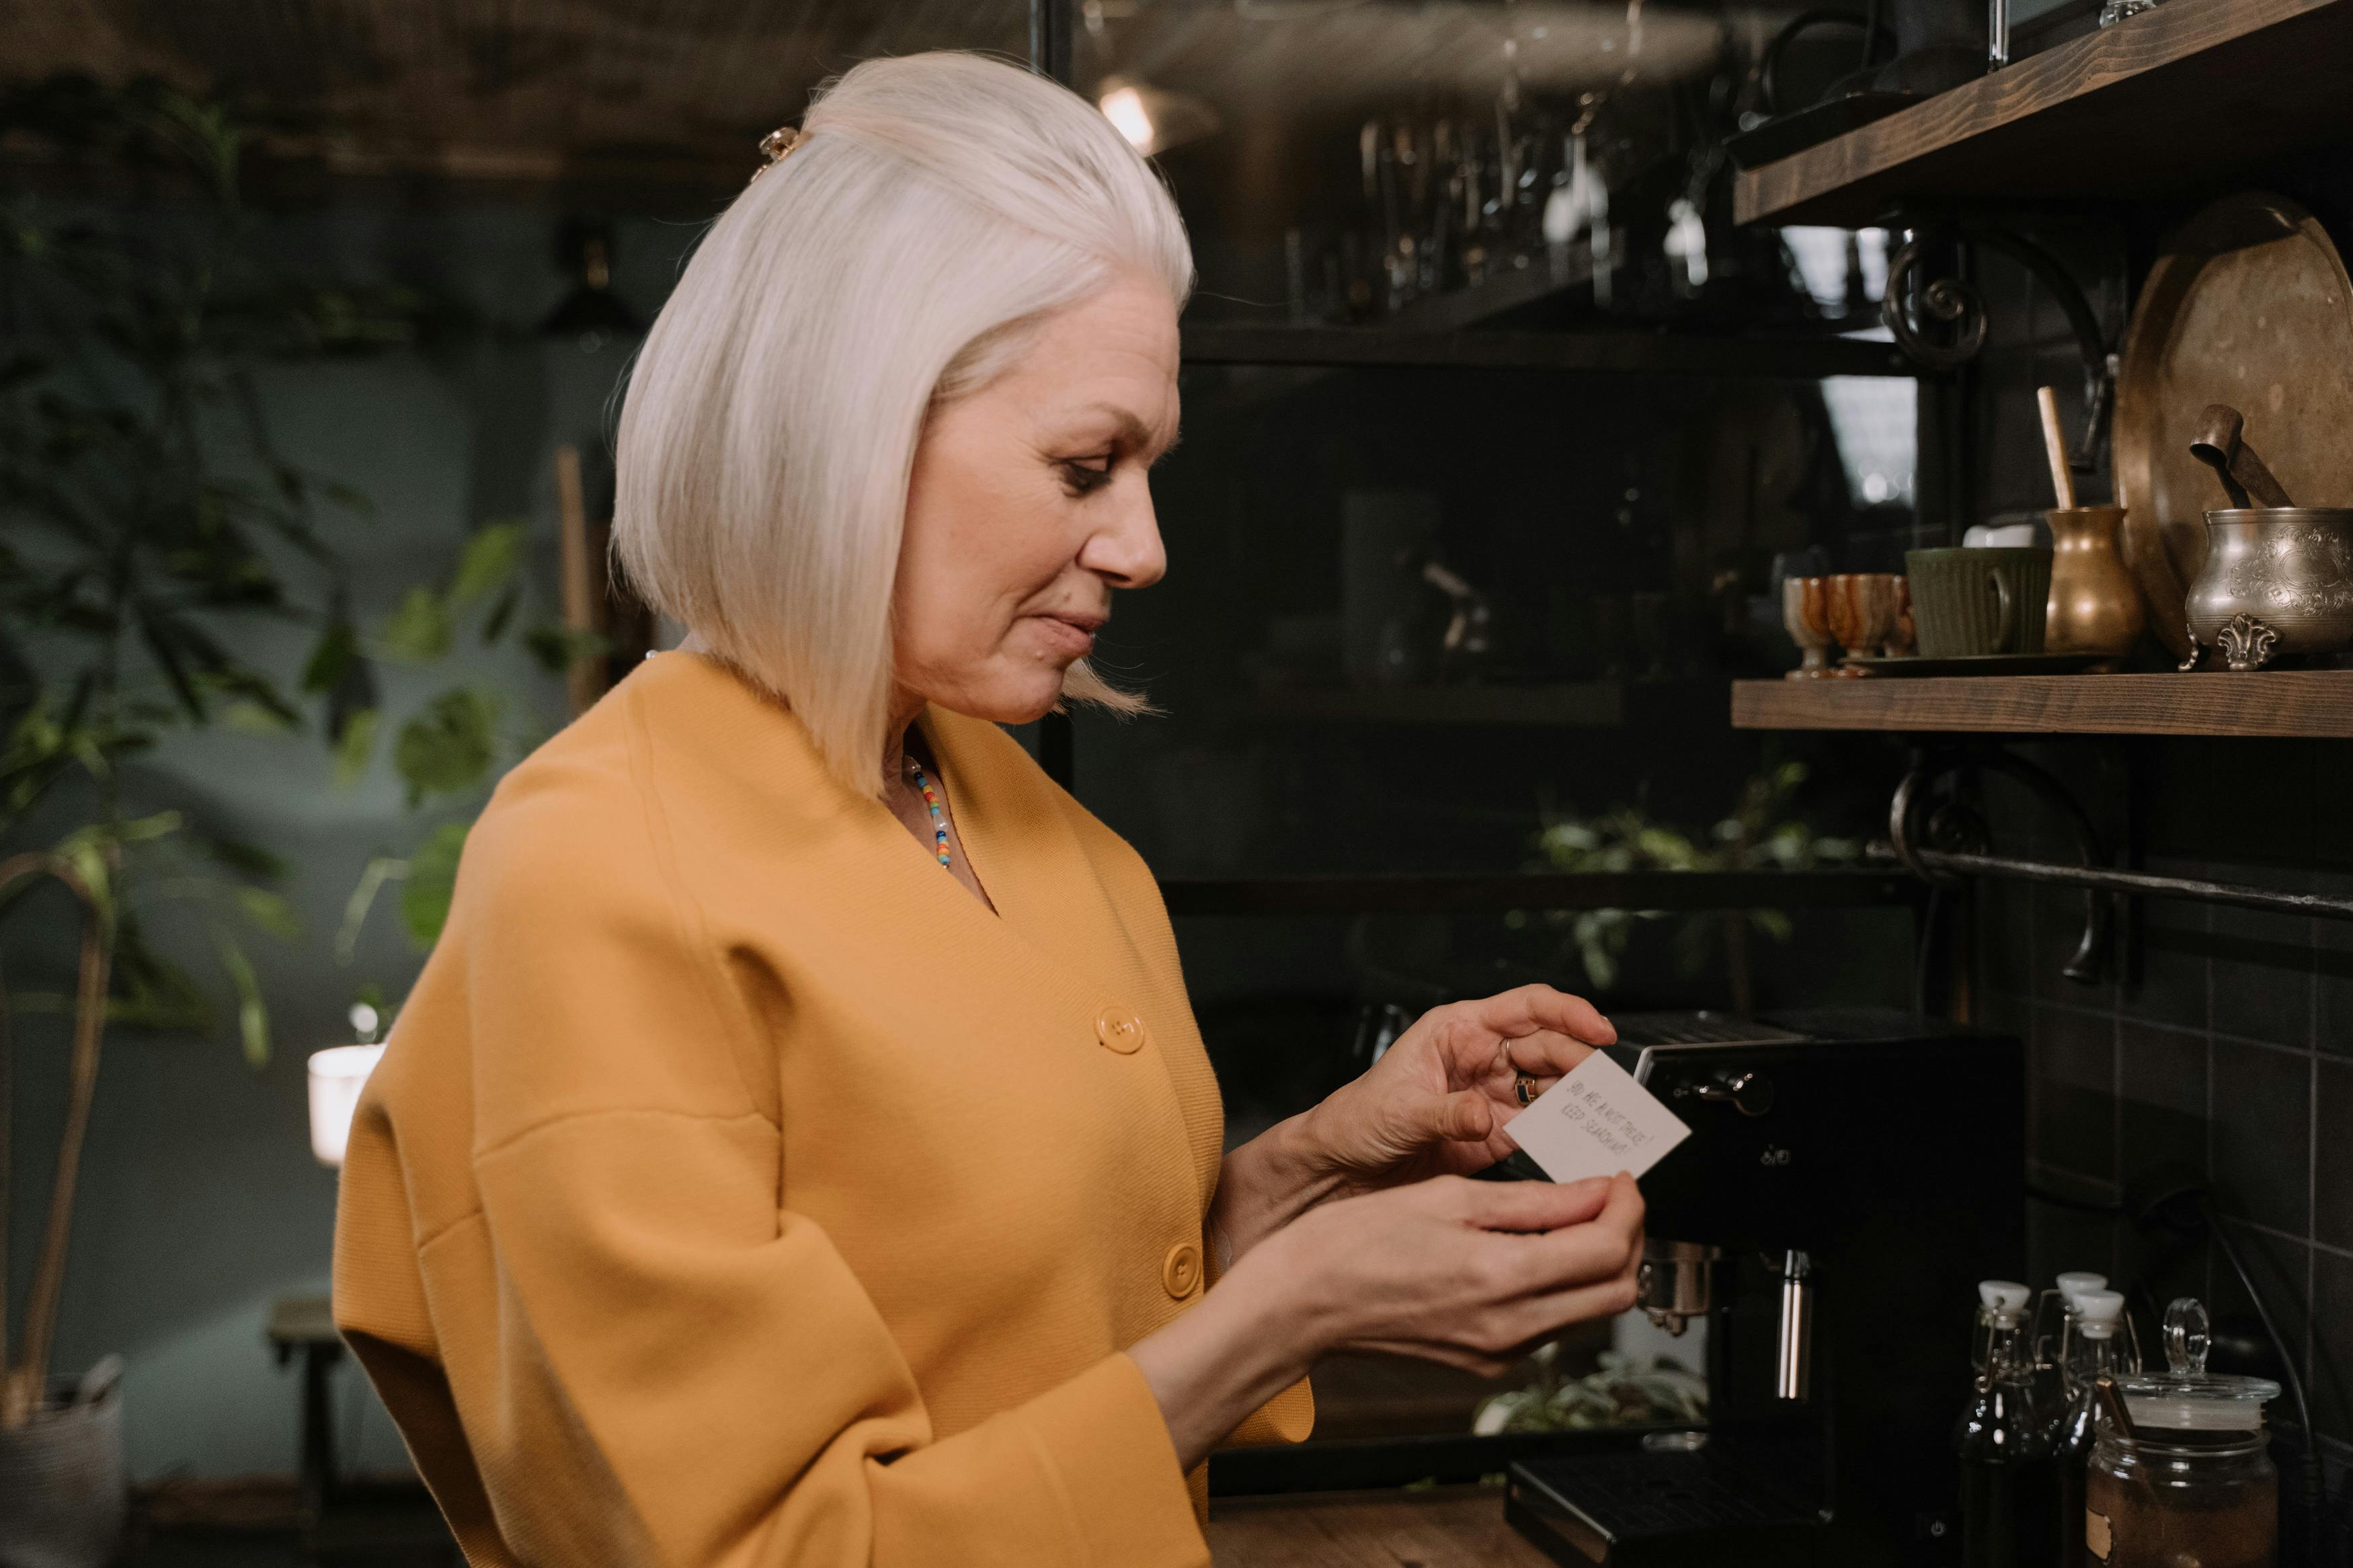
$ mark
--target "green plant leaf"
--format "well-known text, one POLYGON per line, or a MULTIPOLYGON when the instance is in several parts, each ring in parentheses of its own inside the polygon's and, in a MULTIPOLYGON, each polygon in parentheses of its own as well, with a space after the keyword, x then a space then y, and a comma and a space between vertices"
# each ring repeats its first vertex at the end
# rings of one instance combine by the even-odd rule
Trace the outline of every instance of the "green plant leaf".
POLYGON ((91 826, 69 835, 56 847, 56 852, 72 865, 89 889, 104 919, 112 921, 117 914, 112 873, 102 826, 91 826))
POLYGON ((301 919, 290 902, 283 897, 268 889, 248 886, 237 886, 233 892, 233 900, 248 919, 259 929, 288 942, 299 941, 303 933, 301 919))
POLYGON ((181 831, 187 823, 183 814, 175 810, 167 810, 121 823, 114 835, 124 844, 150 842, 161 839, 181 831))
POLYGON ((337 683, 328 691, 325 707, 326 734, 332 745, 343 742, 353 717, 360 711, 375 709, 380 700, 373 665, 363 654, 352 658, 344 666, 337 683))
POLYGON ((257 1069, 268 1066, 271 1047, 269 1010, 251 963, 241 948, 225 930, 216 926, 214 935, 218 957, 237 997, 238 1029, 244 1055, 249 1066, 257 1069))
POLYGON ((346 720, 343 734, 335 744, 333 774, 337 787, 348 790, 356 786, 368 766, 381 719, 380 711, 374 708, 364 708, 352 712, 346 720))
POLYGON ((372 858, 346 903, 343 917, 336 938, 335 948, 338 963, 348 965, 355 960, 358 937, 381 888, 388 881, 405 880, 409 873, 409 862, 399 858, 380 855, 372 858))
POLYGON ((303 726, 303 717, 277 689, 276 683, 261 672, 227 661, 202 675, 200 682, 209 689, 235 701, 253 704, 263 710, 263 716, 282 731, 300 731, 303 726))
POLYGON ((277 738, 296 731, 300 727, 259 702, 242 699, 231 702, 220 711, 219 720, 227 728, 244 734, 265 738, 277 738))
POLYGON ((452 608, 461 608, 501 587, 512 578, 520 561, 525 541, 525 524, 518 520, 487 524, 477 531, 463 548, 448 599, 452 608))
POLYGON ((461 854, 470 824, 460 822, 446 824, 434 830, 409 858, 409 873, 401 892, 401 918, 413 943, 420 951, 428 951, 437 941, 448 919, 461 854))
POLYGON ((601 656, 609 647, 607 640, 596 633, 572 628, 551 619, 534 626, 525 635, 525 645, 543 669, 551 674, 564 674, 576 660, 601 656))
POLYGON ((488 777, 495 760, 496 699, 469 687, 446 690, 404 725, 396 742, 394 760, 396 771, 408 786, 408 801, 412 809, 431 794, 461 794, 478 786, 488 777))
POLYGON ((213 1026, 213 1009, 185 967, 157 952, 146 942, 137 920, 127 917, 119 923, 114 946, 108 1011, 109 1022, 134 1027, 206 1032, 213 1026))
POLYGON ((203 834, 195 840, 203 851, 222 867, 237 875, 269 880, 283 879, 291 868, 285 858, 246 841, 203 834))
POLYGON ((521 602, 521 585, 510 585, 501 596, 485 619, 480 635, 481 642, 486 646, 494 645, 504 635, 521 602))
POLYGON ((209 714, 198 688, 187 668, 183 647, 175 636, 176 628, 171 619, 142 615, 137 624, 142 639, 189 718, 200 725, 207 721, 209 714))
POLYGON ((377 640, 386 656, 414 663, 429 663, 448 653, 452 641, 452 626, 447 605, 430 586, 419 584, 411 587, 398 607, 385 619, 377 640))
POLYGON ((305 694, 323 695, 333 690, 360 655, 356 629, 349 619, 339 616, 328 623, 307 662, 301 685, 305 694))

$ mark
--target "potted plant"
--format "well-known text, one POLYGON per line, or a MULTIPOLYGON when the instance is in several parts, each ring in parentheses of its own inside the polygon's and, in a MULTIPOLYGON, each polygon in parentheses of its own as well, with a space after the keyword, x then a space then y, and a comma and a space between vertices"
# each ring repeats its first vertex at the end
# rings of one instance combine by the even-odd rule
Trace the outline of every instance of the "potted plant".
MULTIPOLYGON (((478 679, 452 681, 417 705, 396 730, 387 756, 409 810, 406 846, 373 855, 347 905, 335 946, 340 963, 353 963, 362 930, 385 889, 398 887, 397 919, 414 952, 429 951, 446 921, 465 838, 499 774, 552 733, 555 726, 522 695, 478 679)), ((559 677, 603 651, 606 640, 596 633, 572 627, 537 604, 521 569, 526 524, 518 519, 484 523, 466 540, 447 576, 414 584, 363 646, 378 659, 423 668, 442 667, 463 638, 489 649, 516 636, 542 672, 559 677)), ((378 716, 370 710, 341 749, 338 780, 348 786, 365 770, 378 716)), ((380 984, 369 979, 356 989, 359 1033, 370 1037, 388 1027, 393 1010, 380 984)))
MULTIPOLYGON (((32 1292, 14 1336, 0 1302, 0 1560, 64 1565, 107 1562, 122 1518, 122 1467, 112 1359, 61 1393, 48 1364, 70 1236, 73 1191, 103 1032, 112 1026, 205 1030, 216 1016, 197 973, 148 940, 150 916, 166 905, 195 914, 248 1060, 268 1059, 269 1018, 246 946, 252 934, 295 934, 276 858, 169 810, 141 812, 126 786, 126 765, 175 731, 216 723, 287 736, 307 728, 295 694, 238 653, 235 627, 266 618, 309 623, 319 633, 301 691, 324 700, 330 739, 348 747, 374 697, 322 514, 364 512, 362 498, 313 479, 274 447, 250 373, 264 361, 413 342, 423 316, 413 298, 298 285, 262 273, 237 182, 244 132, 228 110, 154 83, 115 90, 64 79, 0 91, 0 132, 45 149, 51 173, 0 209, 0 839, 57 836, 0 862, 0 912, 16 936, 39 940, 25 895, 46 879, 67 885, 83 908, 73 994, 0 989, 0 1022, 48 1013, 71 1018, 71 1087, 32 1292)), ((7 1211, 7 1037, 0 1033, 0 1222, 7 1211)))
MULTIPOLYGON (((109 1355, 74 1385, 52 1387, 47 1374, 61 1291, 75 1183, 95 1086, 110 965, 109 937, 104 907, 71 861, 56 854, 28 851, 0 861, 0 897, 12 896, 23 883, 44 876, 66 886, 82 907, 80 951, 73 1017, 69 1103, 38 1257, 21 1330, 13 1333, 0 1290, 0 1560, 78 1564, 111 1562, 121 1529, 125 1499, 119 1390, 121 1361, 109 1355)), ((12 1148, 7 1131, 14 1060, 5 1007, 0 1005, 0 1283, 9 1279, 6 1238, 12 1148)))

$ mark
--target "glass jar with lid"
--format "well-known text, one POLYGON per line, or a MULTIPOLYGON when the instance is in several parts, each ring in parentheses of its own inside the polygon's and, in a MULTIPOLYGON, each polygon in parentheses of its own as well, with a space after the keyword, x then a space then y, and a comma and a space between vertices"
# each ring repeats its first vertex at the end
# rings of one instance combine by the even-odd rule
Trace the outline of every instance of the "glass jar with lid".
POLYGON ((2206 1333, 2204 1308, 2187 1298, 2168 1310, 2168 1373, 2121 1375, 2113 1379, 2129 1426, 2123 1431, 2105 1410, 2087 1465, 2085 1498, 2086 1562, 2110 1568, 2273 1568, 2276 1559, 2278 1510, 2277 1474, 2269 1454, 2263 1406, 2282 1392, 2276 1382, 2204 1372, 2206 1333))

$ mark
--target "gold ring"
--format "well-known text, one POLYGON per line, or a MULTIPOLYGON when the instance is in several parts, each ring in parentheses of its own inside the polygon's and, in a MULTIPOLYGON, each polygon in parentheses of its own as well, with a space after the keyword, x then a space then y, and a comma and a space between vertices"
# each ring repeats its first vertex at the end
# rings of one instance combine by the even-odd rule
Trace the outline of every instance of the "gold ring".
POLYGON ((1524 1106, 1530 1104, 1539 1092, 1535 1080, 1531 1075, 1523 1072, 1515 1074, 1514 1089, 1517 1100, 1524 1106))

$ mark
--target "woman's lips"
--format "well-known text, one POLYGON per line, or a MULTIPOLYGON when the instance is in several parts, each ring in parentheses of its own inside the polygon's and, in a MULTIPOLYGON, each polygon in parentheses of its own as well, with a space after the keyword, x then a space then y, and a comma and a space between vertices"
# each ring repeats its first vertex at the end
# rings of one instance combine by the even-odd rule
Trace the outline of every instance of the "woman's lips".
POLYGON ((1055 654, 1075 659, 1086 656, 1092 648, 1094 638, 1094 628, 1103 624, 1100 618, 1077 619, 1050 615, 1039 615, 1030 618, 1055 654))

